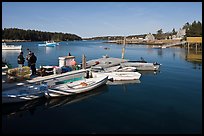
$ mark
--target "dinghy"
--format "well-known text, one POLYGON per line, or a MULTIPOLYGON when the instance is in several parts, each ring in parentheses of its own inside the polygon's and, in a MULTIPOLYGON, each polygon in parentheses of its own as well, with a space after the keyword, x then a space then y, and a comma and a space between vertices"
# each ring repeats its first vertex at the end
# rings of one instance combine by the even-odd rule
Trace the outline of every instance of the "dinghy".
POLYGON ((81 93, 93 90, 94 89, 105 84, 106 84, 107 80, 108 80, 108 76, 101 76, 99 77, 86 79, 82 79, 77 81, 65 83, 54 85, 50 87, 49 86, 47 91, 45 91, 45 95, 47 98, 52 97, 56 97, 68 95, 72 95, 81 93))
POLYGON ((103 75, 109 76, 108 77, 108 79, 115 81, 120 81, 131 80, 135 80, 140 78, 141 76, 142 75, 138 72, 96 72, 92 71, 92 77, 99 77, 103 75))
POLYGON ((28 85, 21 85, 23 86, 13 88, 2 92, 2 104, 5 103, 11 103, 22 102, 31 100, 39 98, 44 96, 44 92, 47 88, 47 85, 44 84, 40 85, 30 84, 26 84, 28 85))

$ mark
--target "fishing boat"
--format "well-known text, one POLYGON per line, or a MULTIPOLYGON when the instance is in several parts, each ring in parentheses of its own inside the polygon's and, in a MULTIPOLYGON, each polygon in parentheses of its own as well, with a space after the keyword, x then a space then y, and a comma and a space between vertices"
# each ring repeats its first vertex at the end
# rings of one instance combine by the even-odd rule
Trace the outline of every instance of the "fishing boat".
POLYGON ((140 78, 141 76, 142 75, 138 72, 96 72, 92 71, 91 74, 92 72, 92 77, 99 77, 103 75, 109 76, 108 77, 109 80, 118 81, 132 80, 136 80, 140 78))
POLYGON ((56 97, 68 95, 72 95, 81 93, 93 90, 94 89, 105 84, 106 84, 107 80, 108 80, 108 76, 101 76, 96 78, 82 79, 77 81, 64 83, 51 86, 50 88, 49 86, 47 91, 45 91, 45 95, 47 98, 52 97, 56 97))
POLYGON ((59 45, 59 43, 52 41, 46 41, 45 43, 47 47, 53 47, 59 45))
POLYGON ((27 84, 25 85, 21 85, 20 87, 16 87, 2 92, 2 104, 7 103, 11 103, 22 102, 36 99, 44 96, 44 92, 47 88, 47 85, 43 84, 39 85, 33 84, 27 84))
POLYGON ((38 44, 38 46, 52 47, 54 47, 58 45, 59 45, 59 43, 52 41, 44 41, 46 42, 42 44, 38 44))
POLYGON ((2 50, 21 50, 22 49, 22 45, 9 45, 5 43, 2 43, 2 50))

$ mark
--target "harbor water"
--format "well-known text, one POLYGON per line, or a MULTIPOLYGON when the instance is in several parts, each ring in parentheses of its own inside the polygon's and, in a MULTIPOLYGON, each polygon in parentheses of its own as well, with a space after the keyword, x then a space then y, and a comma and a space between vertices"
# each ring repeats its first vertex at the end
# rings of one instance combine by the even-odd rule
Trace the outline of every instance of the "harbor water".
MULTIPOLYGON (((2 133, 6 134, 9 133, 29 133, 36 134, 40 133, 59 134, 69 134, 74 133, 79 134, 83 133, 94 134, 126 134, 130 133, 135 134, 202 134, 202 62, 189 59, 190 54, 200 55, 202 58, 202 53, 191 50, 189 51, 184 48, 175 48, 155 49, 145 45, 137 45, 131 44, 126 46, 124 58, 131 60, 140 60, 141 57, 150 62, 157 62, 162 64, 159 71, 155 72, 151 71, 141 71, 142 76, 139 81, 135 82, 134 81, 123 83, 105 85, 88 93, 72 96, 46 100, 45 98, 23 103, 2 105, 2 133)), ((24 58, 28 52, 28 49, 35 53, 37 57, 37 69, 42 65, 59 65, 58 57, 67 56, 69 52, 74 56, 78 64, 82 62, 82 55, 85 54, 87 60, 100 58, 105 55, 112 57, 121 58, 122 49, 123 45, 117 44, 108 44, 103 41, 71 41, 67 42, 61 42, 59 46, 53 47, 38 47, 39 42, 30 42, 14 43, 23 45, 24 58)), ((6 51, 2 50, 2 57, 8 61, 13 67, 17 67, 17 57, 20 51, 6 51)))

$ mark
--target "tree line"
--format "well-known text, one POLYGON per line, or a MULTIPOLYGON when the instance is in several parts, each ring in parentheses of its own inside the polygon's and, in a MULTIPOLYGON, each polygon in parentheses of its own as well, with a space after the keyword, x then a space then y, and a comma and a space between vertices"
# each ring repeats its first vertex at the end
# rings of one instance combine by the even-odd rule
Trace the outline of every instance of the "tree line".
POLYGON ((188 21, 183 27, 183 29, 186 29, 186 36, 189 37, 202 37, 202 24, 199 20, 198 22, 194 21, 191 25, 188 21))
POLYGON ((74 34, 66 33, 49 32, 45 32, 34 30, 26 30, 15 28, 5 28, 3 29, 2 30, 2 39, 11 40, 19 40, 36 41, 47 41, 51 40, 58 41, 67 41, 82 40, 82 38, 74 34))
MULTIPOLYGON (((186 36, 184 37, 199 37, 201 36, 202 38, 202 23, 199 21, 195 21, 191 24, 187 22, 185 25, 183 25, 182 29, 186 29, 186 36)), ((159 29, 155 34, 151 34, 155 37, 155 39, 161 40, 162 39, 168 39, 174 35, 176 35, 178 31, 174 30, 176 29, 174 28, 171 30, 173 31, 167 32, 164 33, 162 29, 159 29)), ((103 37, 98 37, 86 38, 86 40, 120 40, 124 39, 124 36, 105 36, 103 37)), ((135 37, 139 38, 143 38, 144 39, 147 34, 142 34, 138 35, 133 35, 127 36, 125 37, 130 39, 135 37)))

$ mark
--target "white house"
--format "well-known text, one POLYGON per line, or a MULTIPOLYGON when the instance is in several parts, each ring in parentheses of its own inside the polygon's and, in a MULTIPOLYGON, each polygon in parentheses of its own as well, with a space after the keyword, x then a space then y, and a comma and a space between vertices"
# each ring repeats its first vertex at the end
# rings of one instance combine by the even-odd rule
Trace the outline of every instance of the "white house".
POLYGON ((150 33, 146 35, 144 40, 149 41, 154 41, 155 39, 155 37, 150 33))

